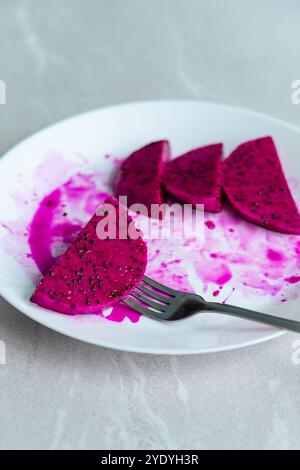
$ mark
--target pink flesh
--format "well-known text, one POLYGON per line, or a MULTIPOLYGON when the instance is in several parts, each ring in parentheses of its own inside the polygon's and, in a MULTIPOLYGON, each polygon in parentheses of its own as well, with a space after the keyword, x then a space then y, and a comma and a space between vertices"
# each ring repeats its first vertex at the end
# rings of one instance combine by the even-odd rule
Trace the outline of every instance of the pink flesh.
POLYGON ((128 207, 134 204, 143 204, 147 207, 149 215, 151 210, 151 204, 162 204, 163 200, 161 181, 164 163, 170 159, 170 147, 168 141, 158 141, 150 144, 138 150, 129 156, 123 163, 117 176, 115 192, 117 196, 127 196, 128 200, 128 207))
POLYGON ((164 177, 164 184, 168 192, 181 201, 192 204, 204 204, 204 211, 213 212, 220 212, 222 208, 221 197, 221 161, 223 148, 222 144, 215 144, 193 150, 170 162, 165 166, 164 177))
POLYGON ((251 222, 274 231, 291 234, 300 234, 300 216, 296 205, 290 191, 283 172, 275 145, 271 136, 244 143, 235 150, 224 162, 224 190, 230 202, 239 215, 251 222))
MULTIPOLYGON (((98 313, 102 309, 120 301, 134 289, 140 282, 145 272, 147 259, 147 249, 144 241, 140 238, 136 240, 130 239, 112 239, 102 240, 97 237, 96 230, 97 224, 104 217, 94 215, 67 250, 56 262, 45 275, 43 279, 39 282, 33 295, 31 301, 43 307, 69 315, 98 313)), ((112 198, 106 201, 118 207, 117 203, 112 198)), ((127 224, 131 223, 131 218, 127 216, 127 224)))

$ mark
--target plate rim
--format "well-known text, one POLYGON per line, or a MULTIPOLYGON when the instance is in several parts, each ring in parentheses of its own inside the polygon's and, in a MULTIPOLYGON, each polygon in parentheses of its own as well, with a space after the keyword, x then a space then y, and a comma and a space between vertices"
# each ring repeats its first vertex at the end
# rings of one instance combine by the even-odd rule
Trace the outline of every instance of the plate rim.
POLYGON ((166 104, 196 104, 212 106, 219 108, 224 108, 229 110, 233 110, 259 117, 271 120, 275 123, 282 125, 295 131, 300 134, 300 127, 285 120, 250 108, 234 105, 225 104, 207 100, 183 99, 159 99, 155 100, 146 100, 127 102, 126 101, 110 105, 95 108, 76 114, 70 115, 44 127, 32 133, 7 149, 0 155, 0 162, 10 157, 10 154, 20 146, 39 136, 45 132, 45 133, 55 127, 66 123, 74 119, 81 118, 102 111, 119 108, 141 106, 153 104, 157 105, 166 104))
POLYGON ((165 355, 186 355, 209 354, 226 352, 253 346, 267 342, 287 334, 289 331, 275 329, 267 335, 258 339, 240 342, 233 345, 221 346, 213 348, 205 348, 192 350, 188 349, 163 349, 157 348, 153 349, 149 348, 142 348, 126 346, 121 344, 117 347, 109 342, 101 341, 101 344, 95 340, 85 337, 85 335, 69 334, 58 327, 54 326, 49 326, 45 320, 39 320, 33 315, 25 309, 18 306, 18 302, 13 302, 7 299, 5 295, 2 294, 0 289, 0 294, 5 300, 10 305, 17 309, 18 313, 24 314, 32 320, 51 330, 69 338, 78 340, 78 341, 100 347, 127 352, 142 354, 165 355))
MULTIPOLYGON (((159 99, 155 100, 146 100, 127 102, 123 102, 96 108, 68 116, 40 129, 21 140, 6 150, 0 155, 0 165, 5 160, 11 158, 13 153, 22 145, 30 143, 30 141, 40 137, 45 133, 55 128, 70 122, 75 119, 82 118, 107 110, 150 105, 176 105, 180 104, 191 105, 205 105, 226 110, 231 110, 261 118, 267 119, 277 124, 300 134, 300 127, 285 120, 250 108, 211 101, 190 99, 159 99)), ((102 341, 100 342, 79 334, 74 333, 70 334, 58 327, 49 325, 46 320, 36 318, 26 307, 13 300, 3 292, 2 286, 0 286, 0 296, 20 313, 25 315, 45 327, 67 337, 89 344, 121 351, 138 353, 142 354, 165 355, 189 355, 217 353, 231 351, 256 345, 278 338, 286 334, 287 330, 277 330, 257 339, 235 343, 234 345, 220 346, 212 348, 204 348, 192 350, 188 349, 165 349, 129 346, 121 344, 116 345, 109 342, 102 341)))

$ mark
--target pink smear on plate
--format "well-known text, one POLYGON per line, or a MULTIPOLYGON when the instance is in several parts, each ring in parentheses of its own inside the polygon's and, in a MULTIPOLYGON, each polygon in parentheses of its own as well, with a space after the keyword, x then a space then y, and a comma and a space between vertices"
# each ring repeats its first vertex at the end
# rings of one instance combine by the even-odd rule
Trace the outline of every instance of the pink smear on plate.
POLYGON ((215 223, 213 221, 209 220, 208 219, 205 223, 205 225, 208 229, 212 230, 215 229, 215 223))
MULTIPOLYGON (((221 214, 205 214, 204 235, 204 244, 196 237, 185 240, 149 240, 147 274, 159 281, 176 289, 204 294, 207 300, 212 300, 217 297, 219 302, 226 302, 238 292, 245 298, 267 297, 269 301, 278 304, 284 301, 297 299, 300 292, 300 237, 275 233, 247 223, 236 215, 227 205, 221 214)), ((63 164, 64 171, 59 175, 56 170, 63 159, 59 154, 59 163, 55 157, 45 159, 45 166, 40 166, 34 189, 14 196, 21 215, 17 222, 5 222, 4 226, 8 234, 1 240, 7 252, 15 256, 29 274, 34 286, 40 275, 48 270, 58 256, 63 252, 107 195, 112 193, 111 185, 113 172, 120 164, 120 159, 103 157, 110 167, 105 171, 89 167, 83 156, 78 159, 77 172, 72 174, 73 165, 63 164), (52 167, 56 168, 55 173, 50 172, 52 167), (42 189, 39 181, 43 182, 42 189)), ((113 308, 98 314, 111 321, 121 322, 127 319, 136 324, 140 316, 121 303, 113 308)), ((293 180, 293 193, 298 203, 300 202, 300 189, 298 184, 293 180)), ((165 222, 151 221, 152 226, 165 222)))
POLYGON ((290 277, 285 279, 285 281, 289 283, 290 284, 295 284, 300 282, 300 276, 292 276, 290 277))
POLYGON ((285 255, 281 252, 280 251, 269 248, 266 253, 269 260, 276 262, 280 262, 284 261, 285 257, 285 255))

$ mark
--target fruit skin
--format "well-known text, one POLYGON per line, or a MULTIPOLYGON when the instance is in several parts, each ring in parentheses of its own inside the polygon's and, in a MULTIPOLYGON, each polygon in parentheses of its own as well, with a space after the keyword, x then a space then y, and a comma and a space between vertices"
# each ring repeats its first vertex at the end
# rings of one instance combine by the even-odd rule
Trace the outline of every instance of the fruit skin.
MULTIPOLYGON (((97 314, 104 308, 110 306, 126 297, 140 282, 145 272, 147 260, 147 247, 142 238, 134 239, 110 239, 102 240, 97 237, 96 229, 98 222, 105 216, 94 215, 88 223, 82 230, 68 249, 56 262, 37 285, 36 289, 30 300, 42 307, 69 315, 82 314, 97 314)), ((118 209, 118 204, 113 198, 109 198, 105 201, 118 209)), ((127 220, 127 225, 133 220, 126 214, 127 220)))
POLYGON ((220 143, 198 148, 191 151, 171 161, 165 165, 163 182, 167 191, 181 201, 192 204, 203 204, 205 211, 219 213, 222 209, 222 165, 221 163, 223 151, 223 145, 220 143))
POLYGON ((148 214, 151 215, 151 204, 163 204, 163 189, 161 180, 162 178, 164 163, 170 159, 170 146, 168 141, 163 140, 151 143, 132 153, 123 163, 117 175, 115 185, 115 192, 116 196, 127 196, 128 207, 136 203, 143 204, 147 207, 148 214))
POLYGON ((276 148, 272 137, 268 136, 241 144, 223 163, 223 188, 230 202, 238 214, 250 222, 274 231, 289 234, 300 235, 300 215, 292 196, 285 178, 276 148))

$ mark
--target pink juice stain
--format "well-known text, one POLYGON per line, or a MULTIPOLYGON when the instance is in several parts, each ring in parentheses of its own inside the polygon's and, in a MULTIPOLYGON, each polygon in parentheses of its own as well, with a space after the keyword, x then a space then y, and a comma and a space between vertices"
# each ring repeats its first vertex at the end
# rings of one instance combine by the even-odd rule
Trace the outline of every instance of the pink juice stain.
MULTIPOLYGON (((208 300, 218 296, 220 302, 234 301, 234 296, 237 291, 245 298, 267 297, 276 304, 298 297, 300 292, 300 240, 297 236, 278 234, 250 224, 239 217, 226 205, 221 214, 205 214, 204 242, 194 236, 188 239, 148 240, 148 257, 147 274, 160 282, 176 289, 204 294, 208 300), (190 275, 191 271, 196 274, 197 282, 193 282, 190 275)), ((16 257, 25 269, 32 269, 36 265, 40 273, 45 273, 67 247, 93 214, 98 206, 112 190, 106 182, 111 181, 112 172, 121 164, 119 159, 109 158, 112 168, 106 172, 85 174, 84 169, 61 181, 56 174, 57 185, 52 181, 48 193, 41 195, 39 190, 40 172, 36 187, 31 196, 25 198, 20 192, 16 201, 26 215, 19 223, 2 222, 2 226, 7 232, 5 239, 5 246, 10 242, 8 253, 17 253, 16 257), (33 217, 30 208, 33 204, 36 208, 33 217)), ((121 302, 106 312, 98 312, 109 321, 121 322, 127 319, 136 324, 140 316, 121 302)), ((49 165, 59 166, 59 162, 49 158, 44 172, 50 175, 49 165)), ((296 201, 300 202, 300 187, 295 187, 294 192, 296 201)), ((36 269, 32 278, 34 284, 40 275, 36 269)), ((150 221, 152 227, 164 222, 150 221)))
POLYGON ((59 206, 61 190, 57 189, 43 199, 38 209, 35 214, 31 223, 28 240, 32 258, 43 275, 45 274, 53 264, 56 259, 52 256, 51 249, 52 236, 51 235, 52 226, 55 209, 59 206))
POLYGON ((276 262, 282 262, 285 258, 285 256, 280 252, 276 250, 272 249, 269 248, 267 251, 267 256, 269 260, 276 262))
POLYGON ((292 276, 290 277, 285 279, 287 283, 288 282, 290 284, 295 284, 300 282, 300 276, 292 276))
POLYGON ((210 220, 208 220, 205 222, 205 226, 210 230, 216 229, 214 228, 216 227, 214 222, 210 220))

